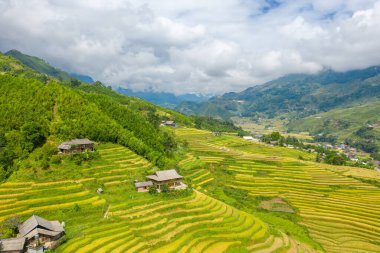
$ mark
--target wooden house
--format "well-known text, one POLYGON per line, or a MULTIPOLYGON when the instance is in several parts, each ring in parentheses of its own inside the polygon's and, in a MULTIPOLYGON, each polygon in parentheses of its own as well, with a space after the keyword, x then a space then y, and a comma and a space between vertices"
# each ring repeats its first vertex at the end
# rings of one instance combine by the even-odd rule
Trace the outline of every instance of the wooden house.
POLYGON ((147 192, 149 191, 149 187, 154 185, 153 184, 152 181, 147 181, 143 182, 137 182, 135 183, 135 187, 138 192, 147 192))
POLYGON ((147 176, 146 178, 152 181, 153 185, 159 190, 161 189, 162 185, 166 185, 171 189, 186 189, 187 185, 182 182, 183 178, 181 175, 179 175, 175 169, 170 169, 172 170, 157 171, 152 175, 147 176))
POLYGON ((34 248, 38 248, 40 245, 44 245, 45 247, 50 249, 56 246, 60 238, 64 236, 65 233, 63 225, 58 221, 49 221, 40 217, 36 215, 34 215, 19 226, 19 232, 18 237, 21 238, 21 237, 25 238, 27 243, 28 247, 34 248))
POLYGON ((26 252, 26 238, 11 238, 7 239, 1 239, 0 242, 0 252, 3 253, 22 253, 26 252))
POLYGON ((69 140, 71 141, 61 143, 58 147, 60 153, 68 154, 77 153, 81 153, 87 150, 89 151, 93 151, 94 149, 94 144, 96 144, 88 139, 75 139, 73 140, 69 140))

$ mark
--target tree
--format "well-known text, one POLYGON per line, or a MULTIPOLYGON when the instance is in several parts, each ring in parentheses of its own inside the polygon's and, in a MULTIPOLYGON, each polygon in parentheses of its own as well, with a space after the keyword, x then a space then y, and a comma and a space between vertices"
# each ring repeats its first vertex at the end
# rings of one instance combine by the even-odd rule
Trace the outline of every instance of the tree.
POLYGON ((4 181, 6 178, 6 172, 5 168, 3 168, 0 164, 0 182, 4 181))
POLYGON ((281 134, 278 132, 272 132, 270 136, 272 141, 279 141, 281 137, 281 134))
POLYGON ((4 220, 0 225, 0 231, 2 232, 2 236, 7 238, 10 237, 14 237, 17 235, 19 226, 22 222, 20 216, 16 215, 14 216, 12 216, 4 220))
POLYGON ((0 131, 0 149, 6 146, 7 142, 7 141, 3 132, 2 134, 0 131))
POLYGON ((74 88, 79 87, 81 84, 82 83, 78 80, 73 78, 70 80, 70 86, 74 88))
POLYGON ((28 143, 30 147, 29 148, 27 144, 24 144, 27 146, 26 150, 31 151, 35 148, 42 145, 46 140, 46 138, 43 133, 42 128, 41 126, 34 122, 29 122, 27 123, 26 123, 22 126, 21 131, 25 139, 25 142, 28 143))
POLYGON ((165 184, 164 183, 161 187, 161 192, 164 193, 168 193, 170 191, 169 187, 165 184))
POLYGON ((149 186, 148 191, 150 194, 156 194, 157 192, 157 188, 154 186, 149 186))

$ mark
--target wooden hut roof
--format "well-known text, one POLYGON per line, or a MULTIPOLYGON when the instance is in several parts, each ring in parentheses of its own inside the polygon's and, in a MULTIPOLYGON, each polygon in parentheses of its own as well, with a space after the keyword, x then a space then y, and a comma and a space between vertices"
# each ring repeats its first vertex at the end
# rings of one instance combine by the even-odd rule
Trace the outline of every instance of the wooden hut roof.
POLYGON ((170 170, 157 171, 153 174, 155 175, 151 175, 147 176, 147 178, 155 181, 166 181, 176 179, 182 179, 183 177, 177 173, 178 172, 174 169, 172 169, 170 170))
POLYGON ((153 185, 152 181, 147 181, 143 182, 136 182, 135 185, 136 188, 146 187, 151 186, 153 185))
POLYGON ((52 231, 40 228, 35 228, 37 229, 34 229, 24 236, 25 238, 29 239, 34 238, 37 234, 40 235, 40 234, 54 237, 54 236, 58 235, 63 232, 61 231, 52 231))
POLYGON ((59 149, 69 149, 74 145, 87 145, 94 144, 94 142, 86 138, 87 139, 74 139, 67 142, 64 142, 59 145, 59 149))
POLYGON ((37 228, 41 228, 47 230, 55 232, 63 232, 64 230, 63 226, 57 221, 49 221, 40 217, 36 215, 34 215, 31 217, 19 226, 19 235, 20 237, 24 237, 37 228))
POLYGON ((4 252, 23 251, 25 246, 26 240, 26 238, 10 238, 8 239, 1 239, 0 242, 1 247, 0 248, 0 252, 4 252))

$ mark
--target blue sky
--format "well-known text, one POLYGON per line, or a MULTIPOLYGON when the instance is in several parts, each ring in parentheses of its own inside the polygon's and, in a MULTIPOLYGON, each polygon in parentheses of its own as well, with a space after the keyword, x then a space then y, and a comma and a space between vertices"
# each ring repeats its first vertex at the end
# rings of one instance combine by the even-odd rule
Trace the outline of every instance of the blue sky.
POLYGON ((44 58, 49 62, 67 71, 86 74, 115 87, 121 86, 139 90, 150 89, 180 93, 195 92, 211 94, 219 94, 230 91, 238 91, 290 73, 315 73, 325 68, 331 68, 338 71, 367 67, 380 64, 380 59, 377 54, 380 49, 380 1, 374 0, 292 0, 227 0, 221 1, 205 0, 127 0, 1 0, 0 5, 0 50, 4 52, 13 48, 44 58))

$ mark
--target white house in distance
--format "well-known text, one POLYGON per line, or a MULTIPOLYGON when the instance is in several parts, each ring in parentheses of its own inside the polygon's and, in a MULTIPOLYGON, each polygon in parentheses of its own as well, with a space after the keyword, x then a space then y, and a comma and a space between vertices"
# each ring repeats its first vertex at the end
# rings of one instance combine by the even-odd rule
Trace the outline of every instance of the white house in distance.
POLYGON ((252 136, 243 136, 243 139, 246 140, 258 142, 259 140, 255 138, 252 136))

